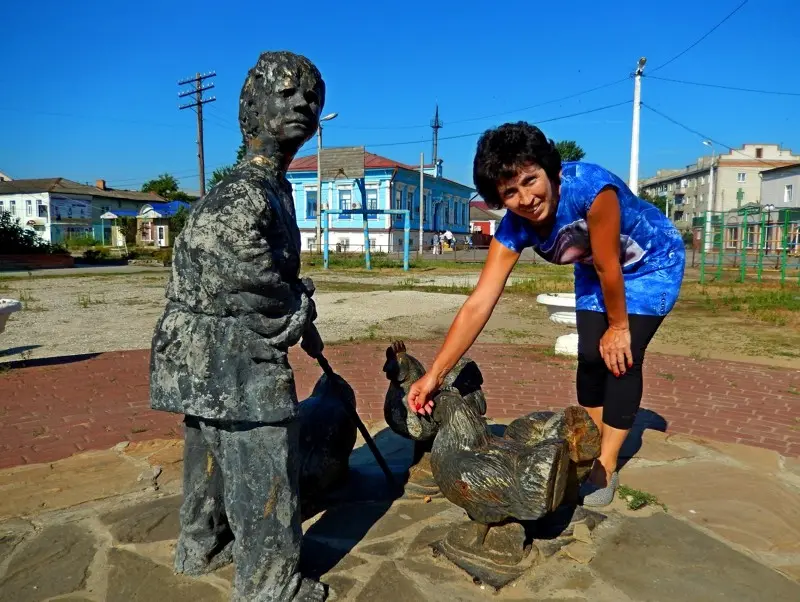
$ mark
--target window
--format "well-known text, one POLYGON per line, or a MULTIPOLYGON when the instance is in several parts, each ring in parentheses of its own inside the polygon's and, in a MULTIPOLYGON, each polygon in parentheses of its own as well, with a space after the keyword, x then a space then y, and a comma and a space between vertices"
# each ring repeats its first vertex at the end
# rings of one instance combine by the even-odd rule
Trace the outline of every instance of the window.
POLYGON ((734 249, 738 248, 738 244, 739 226, 726 227, 725 238, 725 244, 726 248, 730 249, 734 249))
POLYGON ((26 205, 26 216, 32 216, 33 214, 33 204, 32 200, 27 200, 25 201, 26 205))
POLYGON ((756 148, 755 151, 755 156, 758 160, 759 159, 763 157, 763 149, 761 148, 756 148))
POLYGON ((5 208, 4 201, 2 200, 0 200, 0 214, 4 213, 5 212, 5 208))
POLYGON ((698 200, 699 204, 703 205, 702 204, 704 200, 704 195, 702 194, 700 194, 698 200))
POLYGON ((705 176, 701 176, 700 179, 700 185, 704 185, 705 183, 705 176))
POLYGON ((38 208, 38 217, 47 219, 48 215, 48 212, 47 205, 43 203, 45 202, 39 201, 38 208))
POLYGON ((756 248, 758 245, 758 225, 747 225, 747 248, 756 248))
POLYGON ((793 185, 785 185, 784 194, 784 202, 788 203, 792 202, 793 198, 793 185))
POLYGON ((746 182, 746 172, 738 172, 737 177, 737 181, 738 183, 742 183, 746 182))
POLYGON ((408 190, 407 195, 407 207, 411 212, 410 219, 413 220, 415 215, 418 215, 418 211, 415 211, 414 198, 414 192, 408 190))
POLYGON ((305 189, 306 205, 306 219, 315 219, 317 216, 317 190, 305 189))
MULTIPOLYGON (((342 210, 351 210, 352 191, 348 189, 341 189, 338 191, 339 197, 339 208, 342 210)), ((351 214, 343 214, 339 216, 342 219, 351 219, 351 214)))
POLYGON ((14 200, 10 200, 9 205, 9 212, 12 216, 16 216, 16 201, 14 200))
MULTIPOLYGON (((369 210, 378 210, 378 188, 369 188, 366 190, 367 208, 369 210)), ((367 215, 369 219, 375 219, 379 216, 375 213, 371 213, 367 215)))
POLYGON ((686 188, 688 185, 688 180, 686 179, 682 179, 680 185, 681 188, 686 188))
POLYGON ((370 246, 370 250, 374 250, 377 249, 377 243, 375 238, 370 238, 369 241, 370 246))

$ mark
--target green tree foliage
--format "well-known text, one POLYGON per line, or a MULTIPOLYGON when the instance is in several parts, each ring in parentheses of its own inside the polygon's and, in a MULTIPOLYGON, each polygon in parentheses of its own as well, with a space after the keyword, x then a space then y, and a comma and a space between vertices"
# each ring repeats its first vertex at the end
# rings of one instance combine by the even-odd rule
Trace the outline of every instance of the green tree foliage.
POLYGON ((176 238, 180 233, 186 224, 190 212, 183 206, 178 209, 178 210, 173 216, 169 218, 169 225, 170 235, 173 245, 176 238))
POLYGON ((655 206, 663 213, 666 211, 666 197, 655 195, 650 194, 644 191, 640 190, 637 196, 643 200, 655 206))
POLYGON ((37 235, 35 231, 22 226, 18 218, 14 218, 7 212, 0 212, 0 254, 49 254, 66 252, 60 245, 52 245, 37 235))
POLYGON ((581 161, 585 156, 585 152, 574 140, 564 140, 556 143, 556 147, 558 150, 562 161, 581 161))
POLYGON ((247 149, 244 141, 242 140, 236 154, 236 163, 233 165, 226 165, 219 167, 213 171, 211 176, 207 181, 207 189, 211 189, 233 170, 234 166, 242 161, 246 155, 247 149))
POLYGON ((172 200, 178 192, 179 185, 177 179, 172 175, 168 173, 160 174, 157 178, 148 181, 143 185, 141 191, 154 193, 168 200, 172 200))

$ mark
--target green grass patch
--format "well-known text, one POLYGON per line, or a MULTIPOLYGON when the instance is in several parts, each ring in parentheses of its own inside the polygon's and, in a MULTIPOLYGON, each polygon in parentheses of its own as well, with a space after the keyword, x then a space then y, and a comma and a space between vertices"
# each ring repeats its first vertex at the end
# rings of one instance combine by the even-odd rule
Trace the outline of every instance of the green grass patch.
POLYGON ((627 507, 631 510, 637 510, 647 506, 660 506, 666 511, 668 507, 659 501, 657 497, 649 493, 623 485, 619 485, 617 492, 618 496, 627 503, 627 507))

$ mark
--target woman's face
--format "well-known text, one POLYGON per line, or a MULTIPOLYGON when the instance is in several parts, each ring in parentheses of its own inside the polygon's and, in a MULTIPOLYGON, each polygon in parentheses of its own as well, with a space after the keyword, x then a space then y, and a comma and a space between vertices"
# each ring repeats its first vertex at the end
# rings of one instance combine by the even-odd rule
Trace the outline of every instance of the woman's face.
POLYGON ((499 182, 497 187, 500 198, 507 209, 535 224, 545 224, 550 220, 554 218, 559 196, 560 182, 553 183, 542 168, 534 163, 521 168, 512 178, 499 182))

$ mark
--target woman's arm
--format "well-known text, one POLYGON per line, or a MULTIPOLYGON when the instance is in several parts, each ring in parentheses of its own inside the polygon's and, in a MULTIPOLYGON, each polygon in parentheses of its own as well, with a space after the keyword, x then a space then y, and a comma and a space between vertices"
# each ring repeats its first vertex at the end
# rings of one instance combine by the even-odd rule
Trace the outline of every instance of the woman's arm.
POLYGON ((600 340, 600 352, 608 368, 617 376, 625 373, 627 367, 632 366, 632 356, 630 348, 630 336, 626 303, 624 282, 620 260, 620 224, 621 220, 619 199, 614 189, 606 189, 599 193, 590 208, 587 217, 593 261, 600 282, 609 322, 609 329, 600 340))
POLYGON ((408 398, 409 407, 414 411, 428 413, 432 412, 432 394, 442 383, 445 377, 474 342, 487 323, 504 289, 507 280, 520 255, 504 246, 495 239, 491 242, 487 259, 481 273, 476 287, 457 314, 431 368, 424 377, 412 385, 408 398))

